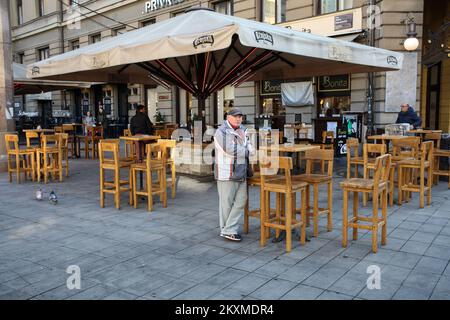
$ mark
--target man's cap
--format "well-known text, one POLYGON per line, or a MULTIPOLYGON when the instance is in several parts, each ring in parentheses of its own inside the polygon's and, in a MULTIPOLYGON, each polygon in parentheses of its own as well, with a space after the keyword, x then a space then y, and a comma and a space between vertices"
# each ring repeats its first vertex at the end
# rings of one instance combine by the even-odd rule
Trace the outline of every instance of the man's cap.
POLYGON ((239 115, 243 115, 243 113, 239 108, 235 107, 233 108, 229 111, 228 111, 227 115, 235 116, 239 115))

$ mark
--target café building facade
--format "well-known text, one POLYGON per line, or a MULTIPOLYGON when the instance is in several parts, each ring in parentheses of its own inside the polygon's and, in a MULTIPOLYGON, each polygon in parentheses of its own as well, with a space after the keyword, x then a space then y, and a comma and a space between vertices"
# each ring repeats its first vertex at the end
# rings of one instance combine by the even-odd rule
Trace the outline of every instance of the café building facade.
MULTIPOLYGON (((378 6, 368 7, 367 1, 353 0, 240 0, 218 1, 196 0, 101 0, 95 1, 53 0, 31 1, 32 6, 25 6, 25 1, 13 0, 9 6, 12 26, 13 56, 16 62, 27 64, 88 45, 120 34, 182 14, 190 7, 208 7, 219 12, 247 19, 262 21, 301 31, 367 44, 373 29, 373 45, 385 49, 404 52, 405 58, 403 71, 389 73, 381 72, 373 75, 373 101, 371 109, 375 128, 383 128, 385 124, 395 122, 401 102, 408 102, 425 117, 427 90, 424 86, 421 44, 415 51, 407 52, 401 43, 407 38, 404 21, 408 14, 413 16, 417 30, 417 37, 422 45, 422 24, 424 13, 424 1, 381 1, 378 6), (372 14, 369 25, 367 15, 372 14)), ((338 75, 304 78, 300 73, 297 80, 287 83, 281 79, 274 81, 245 82, 236 87, 229 86, 213 95, 206 101, 205 114, 207 124, 213 126, 221 123, 227 110, 236 105, 244 111, 246 123, 251 126, 262 116, 283 118, 284 123, 303 122, 319 128, 326 128, 329 122, 337 122, 346 113, 356 114, 363 124, 361 131, 365 129, 369 116, 367 99, 369 78, 367 74, 338 75), (289 101, 288 87, 298 90, 309 90, 308 99, 289 101)), ((200 117, 196 99, 178 87, 146 86, 137 83, 119 84, 112 82, 97 84, 88 89, 70 90, 15 98, 15 108, 31 112, 50 112, 54 115, 66 110, 72 121, 80 121, 83 114, 90 109, 97 116, 99 106, 103 107, 111 121, 125 125, 134 114, 137 104, 146 104, 152 123, 161 120, 183 126, 200 117)), ((442 102, 437 114, 439 128, 449 131, 449 106, 442 102)), ((448 95, 444 93, 440 95, 445 99, 448 95)), ((440 90, 447 90, 444 84, 440 90)))

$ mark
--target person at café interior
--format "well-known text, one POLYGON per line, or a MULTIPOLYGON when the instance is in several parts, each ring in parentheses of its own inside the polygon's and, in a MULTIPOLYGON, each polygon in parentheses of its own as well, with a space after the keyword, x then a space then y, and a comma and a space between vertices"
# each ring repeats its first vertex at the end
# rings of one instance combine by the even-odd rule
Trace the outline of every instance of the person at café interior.
POLYGON ((138 105, 136 112, 136 115, 132 117, 130 124, 130 128, 132 135, 141 134, 153 135, 154 133, 154 128, 153 124, 150 120, 146 112, 146 107, 143 105, 138 105))
POLYGON ((396 123, 407 123, 413 126, 415 129, 420 127, 422 122, 420 118, 416 113, 412 107, 407 103, 403 103, 402 105, 401 103, 401 110, 398 114, 398 119, 397 117, 396 123))

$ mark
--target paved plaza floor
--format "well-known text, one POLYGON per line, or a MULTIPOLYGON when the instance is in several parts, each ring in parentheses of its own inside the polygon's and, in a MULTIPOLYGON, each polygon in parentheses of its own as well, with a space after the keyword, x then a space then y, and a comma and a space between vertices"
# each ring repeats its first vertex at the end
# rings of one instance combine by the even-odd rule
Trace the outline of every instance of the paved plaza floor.
MULTIPOLYGON (((9 183, 5 173, 0 173, 0 299, 270 299, 450 299, 450 193, 444 181, 432 189, 432 205, 419 209, 418 194, 413 194, 412 202, 388 208, 388 240, 386 246, 380 246, 377 254, 371 253, 371 234, 360 232, 358 241, 350 240, 348 248, 341 247, 342 221, 342 194, 339 184, 345 171, 341 158, 337 163, 334 185, 334 228, 332 232, 326 232, 326 217, 321 218, 318 238, 312 237, 312 226, 307 229, 309 241, 303 246, 293 240, 293 251, 285 254, 285 242, 273 243, 269 240, 265 247, 259 246, 259 220, 250 217, 250 232, 243 235, 243 242, 235 243, 219 237, 218 197, 215 183, 208 179, 195 179, 185 176, 179 177, 176 200, 168 197, 168 207, 164 209, 158 199, 151 213, 147 212, 145 202, 141 202, 136 210, 127 204, 127 195, 122 196, 122 210, 115 210, 112 196, 107 196, 105 209, 99 208, 99 185, 98 164, 96 160, 79 159, 71 161, 70 176, 61 183, 38 184, 33 182, 9 183), (81 276, 80 289, 69 289, 72 274, 67 272, 69 266, 79 266, 81 276), (54 189, 58 197, 58 204, 35 200, 35 193, 41 187, 45 196, 54 189), (369 289, 367 282, 371 271, 380 269, 380 288, 369 289)), ((259 190, 250 189, 250 206, 258 206, 259 190)), ((325 188, 320 196, 320 203, 326 203, 325 188)))

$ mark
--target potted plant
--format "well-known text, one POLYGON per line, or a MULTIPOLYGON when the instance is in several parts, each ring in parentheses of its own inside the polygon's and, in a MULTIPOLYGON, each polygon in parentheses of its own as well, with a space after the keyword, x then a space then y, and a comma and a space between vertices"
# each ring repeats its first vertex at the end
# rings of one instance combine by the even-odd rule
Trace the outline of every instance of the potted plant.
POLYGON ((158 123, 164 123, 165 121, 165 116, 162 114, 161 114, 159 110, 157 110, 155 116, 154 114, 155 122, 158 123))

